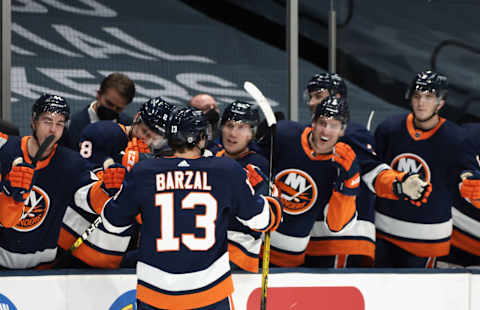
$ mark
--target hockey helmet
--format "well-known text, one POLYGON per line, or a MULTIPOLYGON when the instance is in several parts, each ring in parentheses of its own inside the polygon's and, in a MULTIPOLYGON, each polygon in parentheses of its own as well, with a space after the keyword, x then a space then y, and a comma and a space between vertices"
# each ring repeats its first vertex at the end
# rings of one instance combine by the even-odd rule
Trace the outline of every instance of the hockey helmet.
POLYGON ((309 98, 309 94, 313 92, 318 90, 325 89, 329 91, 329 95, 333 95, 340 94, 340 96, 346 98, 347 96, 347 87, 345 82, 343 78, 339 75, 335 73, 323 73, 321 74, 317 74, 313 76, 310 80, 307 85, 307 89, 305 93, 306 98, 309 98))
POLYGON ((37 119, 41 113, 46 112, 56 113, 64 116, 66 121, 68 121, 70 116, 70 110, 69 106, 67 102, 63 97, 56 95, 49 94, 45 93, 40 96, 32 106, 32 115, 33 119, 37 119))
POLYGON ((193 146, 199 143, 202 138, 207 136, 207 129, 208 123, 204 114, 199 110, 189 107, 181 107, 172 111, 167 130, 167 137, 169 144, 172 143, 179 145, 188 145, 193 146))
POLYGON ((323 117, 335 119, 340 121, 344 124, 348 123, 349 117, 349 108, 347 102, 345 98, 338 98, 334 95, 330 95, 324 99, 316 106, 314 115, 312 120, 316 120, 320 117, 323 117))
POLYGON ((221 121, 222 126, 229 120, 235 121, 242 122, 249 124, 254 132, 255 132, 259 122, 259 115, 258 110, 253 104, 237 100, 228 105, 225 109, 222 116, 221 121))
POLYGON ((417 74, 412 81, 412 82, 405 95, 405 99, 410 100, 415 91, 424 91, 431 92, 435 93, 438 98, 445 98, 448 90, 448 81, 446 76, 436 73, 430 70, 426 70, 417 74))
POLYGON ((156 98, 151 98, 140 107, 139 112, 140 116, 140 120, 144 122, 146 126, 154 132, 165 137, 169 118, 171 112, 175 106, 167 102, 160 97, 154 97, 156 98))

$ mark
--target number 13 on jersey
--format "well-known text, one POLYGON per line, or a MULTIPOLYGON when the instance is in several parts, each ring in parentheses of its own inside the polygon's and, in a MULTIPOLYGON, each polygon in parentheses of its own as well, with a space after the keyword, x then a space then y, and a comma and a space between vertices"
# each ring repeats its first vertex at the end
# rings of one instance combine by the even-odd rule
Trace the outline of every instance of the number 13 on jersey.
POLYGON ((191 192, 184 197, 181 202, 180 208, 177 212, 185 212, 188 210, 192 210, 197 206, 205 206, 205 214, 196 214, 195 227, 200 229, 204 229, 204 237, 196 237, 195 234, 187 233, 182 233, 179 237, 175 237, 175 207, 174 194, 170 192, 166 193, 157 193, 155 196, 155 205, 160 208, 160 238, 156 238, 156 248, 157 252, 175 251, 180 251, 180 240, 190 251, 205 251, 211 248, 215 243, 215 222, 217 218, 217 212, 218 208, 216 199, 209 192, 191 192))

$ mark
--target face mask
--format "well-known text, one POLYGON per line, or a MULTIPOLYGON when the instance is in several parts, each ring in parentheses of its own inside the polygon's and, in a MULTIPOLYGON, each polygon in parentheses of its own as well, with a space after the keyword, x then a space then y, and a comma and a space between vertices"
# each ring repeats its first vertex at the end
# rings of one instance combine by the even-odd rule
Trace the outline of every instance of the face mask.
POLYGON ((106 108, 105 106, 99 105, 97 108, 97 114, 100 120, 109 120, 118 119, 119 113, 113 110, 106 108))

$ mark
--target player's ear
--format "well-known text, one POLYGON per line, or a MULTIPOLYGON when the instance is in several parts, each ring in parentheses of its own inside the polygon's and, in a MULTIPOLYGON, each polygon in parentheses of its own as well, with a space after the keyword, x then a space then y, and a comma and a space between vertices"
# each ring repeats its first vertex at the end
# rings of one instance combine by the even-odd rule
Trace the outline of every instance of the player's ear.
POLYGON ((440 111, 440 110, 445 104, 445 99, 441 98, 439 98, 438 101, 438 105, 436 109, 436 112, 440 111))

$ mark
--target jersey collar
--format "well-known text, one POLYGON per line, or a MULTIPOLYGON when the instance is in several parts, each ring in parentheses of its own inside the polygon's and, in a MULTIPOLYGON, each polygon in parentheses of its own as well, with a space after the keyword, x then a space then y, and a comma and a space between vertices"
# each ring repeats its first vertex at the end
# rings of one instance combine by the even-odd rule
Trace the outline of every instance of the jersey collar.
POLYGON ((411 138, 416 141, 422 140, 426 140, 433 136, 436 132, 443 124, 446 120, 445 118, 440 117, 438 124, 434 127, 426 131, 425 131, 415 128, 414 123, 414 118, 413 113, 410 113, 407 117, 406 122, 407 130, 411 138))

